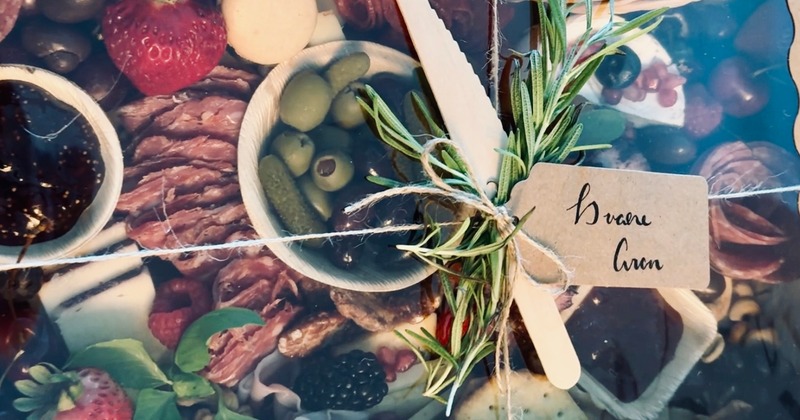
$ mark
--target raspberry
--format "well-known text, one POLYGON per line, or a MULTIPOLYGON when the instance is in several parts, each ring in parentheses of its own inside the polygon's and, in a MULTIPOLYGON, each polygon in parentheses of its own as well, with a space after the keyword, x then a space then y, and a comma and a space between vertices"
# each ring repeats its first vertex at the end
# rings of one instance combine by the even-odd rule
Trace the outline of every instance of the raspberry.
POLYGON ((183 333, 192 322, 210 310, 212 305, 210 293, 204 284, 195 280, 184 278, 175 278, 161 285, 157 291, 149 318, 148 325, 153 336, 169 349, 175 349, 183 333))
POLYGON ((695 139, 699 139, 705 137, 714 131, 722 121, 723 111, 722 105, 710 96, 703 85, 696 84, 686 88, 686 100, 684 129, 687 134, 695 139))

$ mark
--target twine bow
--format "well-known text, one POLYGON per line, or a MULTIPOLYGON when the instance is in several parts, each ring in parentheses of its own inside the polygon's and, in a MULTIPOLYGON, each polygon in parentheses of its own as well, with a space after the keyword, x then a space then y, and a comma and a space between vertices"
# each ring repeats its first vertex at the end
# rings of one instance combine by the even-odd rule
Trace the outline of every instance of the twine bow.
POLYGON ((349 214, 356 212, 387 198, 409 195, 425 195, 442 197, 454 202, 494 220, 508 254, 518 272, 522 272, 527 279, 541 285, 533 276, 522 269, 522 256, 519 249, 519 242, 525 243, 540 252, 555 264, 561 275, 560 280, 561 286, 556 289, 554 293, 559 294, 568 288, 572 281, 573 273, 566 265, 560 256, 546 246, 534 239, 521 228, 521 223, 517 225, 515 218, 504 205, 496 205, 487 195, 479 185, 468 162, 465 162, 465 174, 477 193, 472 193, 460 190, 447 183, 435 170, 430 161, 431 157, 440 145, 446 145, 454 149, 457 153, 461 154, 461 150, 455 142, 449 139, 438 138, 427 141, 420 156, 420 161, 423 171, 434 186, 416 185, 409 185, 392 188, 372 194, 346 207, 344 211, 349 214))
MULTIPOLYGON (((423 170, 433 186, 409 185, 392 188, 371 195, 346 207, 344 211, 348 213, 356 212, 384 199, 392 197, 408 195, 438 196, 452 201, 493 220, 501 239, 499 243, 508 256, 504 291, 499 308, 497 350, 495 354, 496 366, 502 366, 495 374, 502 390, 506 391, 511 375, 509 343, 509 324, 514 284, 518 276, 543 287, 532 275, 524 270, 522 263, 523 256, 519 245, 523 243, 540 252, 555 264, 559 271, 561 286, 551 287, 551 292, 555 295, 565 292, 572 282, 573 273, 553 250, 537 241, 521 228, 526 217, 518 222, 506 206, 495 204, 479 185, 468 162, 464 162, 465 175, 476 193, 460 190, 449 184, 435 171, 430 159, 441 144, 450 147, 457 153, 461 154, 460 148, 453 140, 438 138, 427 141, 419 159, 423 170)), ((422 257, 435 256, 434 252, 427 254, 418 248, 408 249, 422 257)), ((456 387, 451 388, 447 411, 449 415, 452 405, 456 387)), ((506 392, 510 414, 510 392, 506 392)), ((491 248, 487 252, 494 252, 498 248, 491 248)))

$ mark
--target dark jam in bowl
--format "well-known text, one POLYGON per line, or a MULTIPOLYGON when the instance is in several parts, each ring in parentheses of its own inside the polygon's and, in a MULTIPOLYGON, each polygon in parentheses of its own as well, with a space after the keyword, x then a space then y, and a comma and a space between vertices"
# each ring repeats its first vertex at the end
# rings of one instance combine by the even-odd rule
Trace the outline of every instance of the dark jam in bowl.
POLYGON ((657 291, 645 289, 605 288, 594 287, 586 296, 579 307, 568 320, 566 326, 584 370, 614 395, 622 402, 629 402, 637 399, 653 381, 665 365, 672 360, 683 331, 683 324, 680 316, 661 296, 657 291))
POLYGON ((28 237, 34 235, 32 244, 59 238, 70 230, 95 197, 103 180, 104 168, 97 136, 87 120, 76 110, 30 83, 0 80, 0 246, 24 246, 28 237))

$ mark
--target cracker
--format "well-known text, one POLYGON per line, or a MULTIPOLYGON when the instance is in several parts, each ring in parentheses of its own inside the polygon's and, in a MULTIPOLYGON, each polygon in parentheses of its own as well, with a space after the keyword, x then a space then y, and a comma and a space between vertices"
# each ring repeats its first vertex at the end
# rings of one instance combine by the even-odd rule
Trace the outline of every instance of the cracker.
MULTIPOLYGON (((588 418, 573 400, 567 391, 556 388, 549 382, 545 376, 533 374, 527 371, 512 372, 509 385, 511 396, 513 417, 519 419, 548 419, 583 420, 588 418)), ((504 419, 508 418, 506 404, 507 398, 506 394, 501 392, 494 376, 490 380, 470 395, 455 409, 454 416, 455 420, 477 420, 504 419)))

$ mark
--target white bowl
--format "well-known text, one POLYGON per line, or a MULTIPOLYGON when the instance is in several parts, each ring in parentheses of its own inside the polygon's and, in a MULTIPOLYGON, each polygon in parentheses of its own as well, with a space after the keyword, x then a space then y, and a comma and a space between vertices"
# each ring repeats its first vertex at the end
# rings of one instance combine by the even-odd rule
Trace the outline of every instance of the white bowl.
MULTIPOLYGON (((378 73, 389 72, 400 76, 411 77, 420 63, 397 51, 374 43, 357 41, 342 41, 328 43, 307 49, 272 70, 264 82, 259 86, 251 100, 245 113, 240 133, 238 149, 238 163, 239 179, 243 200, 252 225, 262 238, 277 238, 286 234, 279 219, 270 208, 258 177, 258 165, 266 141, 270 139, 271 130, 279 121, 279 100, 284 87, 294 75, 304 70, 324 68, 337 59, 359 51, 367 53, 370 58, 370 68, 365 77, 369 77, 378 73)), ((432 274, 435 268, 418 262, 409 263, 407 268, 388 271, 382 269, 377 262, 364 260, 351 270, 344 270, 335 266, 318 250, 303 247, 295 242, 279 242, 268 245, 275 255, 295 270, 310 278, 332 286, 353 290, 375 292, 398 290, 415 284, 432 274)))
MULTIPOLYGON (((74 251, 101 231, 113 214, 121 190, 123 178, 123 157, 118 137, 115 129, 100 106, 84 91, 76 85, 63 77, 56 74, 39 68, 22 65, 0 65, 0 81, 10 80, 26 82, 37 86, 59 100, 69 105, 82 114, 96 133, 104 166, 104 178, 93 202, 86 208, 72 228, 60 237, 31 245, 25 255, 25 260, 45 261, 65 256, 74 251)), ((15 263, 22 249, 21 246, 0 246, 0 271, 3 264, 15 263)))

